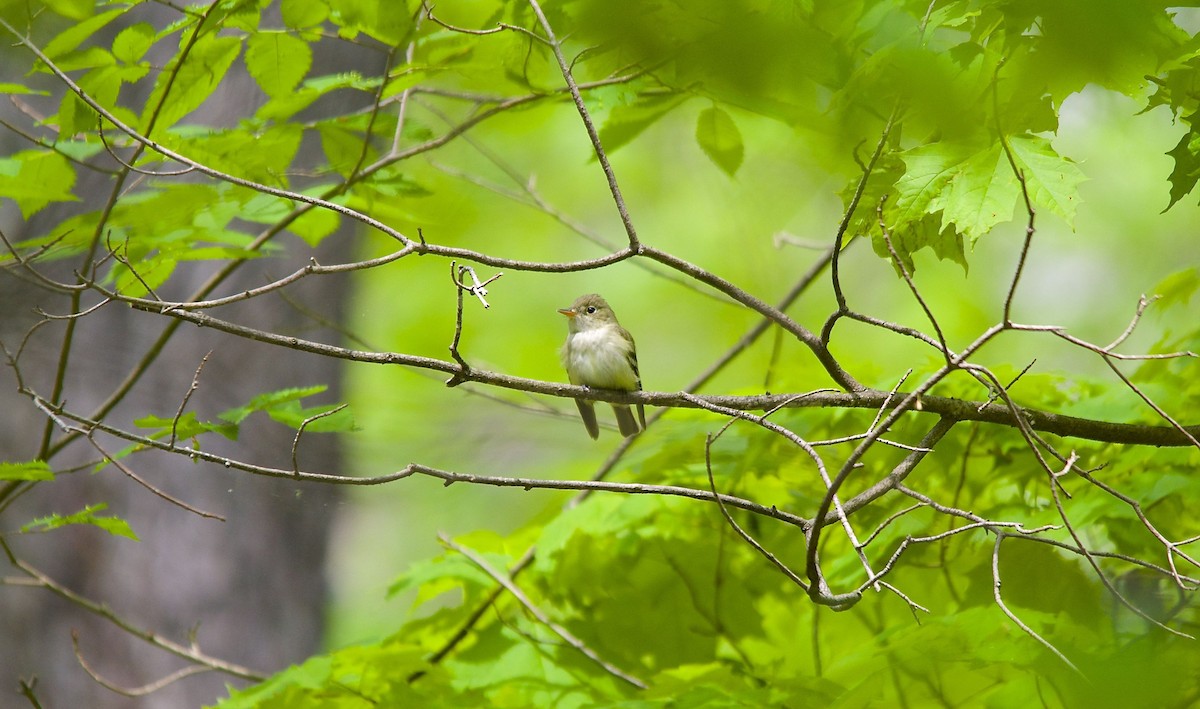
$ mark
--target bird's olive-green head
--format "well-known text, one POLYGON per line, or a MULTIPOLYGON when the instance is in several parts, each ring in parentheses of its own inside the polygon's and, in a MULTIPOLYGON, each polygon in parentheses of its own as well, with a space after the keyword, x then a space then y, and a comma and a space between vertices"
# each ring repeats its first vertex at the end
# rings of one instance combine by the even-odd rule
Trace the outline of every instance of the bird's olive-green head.
POLYGON ((587 294, 581 296, 568 308, 557 311, 569 318, 569 331, 574 332, 587 331, 618 323, 615 315, 605 300, 599 294, 587 294))

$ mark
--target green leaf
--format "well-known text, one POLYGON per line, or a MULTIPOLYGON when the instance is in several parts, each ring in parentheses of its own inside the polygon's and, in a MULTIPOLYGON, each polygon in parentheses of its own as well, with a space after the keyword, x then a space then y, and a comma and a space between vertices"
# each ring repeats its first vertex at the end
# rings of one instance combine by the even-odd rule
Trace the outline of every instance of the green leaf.
POLYGON ((247 123, 224 130, 192 130, 178 129, 179 135, 167 141, 172 147, 209 166, 255 181, 276 185, 287 186, 287 175, 303 138, 302 126, 292 123, 283 123, 263 126, 247 123))
POLYGON ((216 432, 232 440, 236 440, 238 432, 237 423, 215 423, 199 420, 195 412, 188 411, 181 414, 178 418, 149 415, 135 420, 135 425, 141 428, 158 429, 148 436, 155 440, 169 437, 173 431, 177 439, 188 439, 210 432, 216 432))
POLYGON ((1019 192, 1019 185, 999 144, 978 152, 965 145, 934 143, 905 152, 902 157, 907 168, 905 174, 895 183, 898 195, 894 226, 901 227, 919 222, 928 214, 942 213, 942 228, 953 226, 973 241, 991 230, 996 224, 1010 220, 1019 192))
MULTIPOLYGON (((1190 127, 1188 131, 1182 136, 1176 146, 1167 153, 1174 161, 1174 166, 1169 177, 1170 186, 1168 210, 1194 189, 1200 177, 1200 134, 1194 127, 1190 127)), ((1193 114, 1185 120, 1191 126, 1193 122, 1200 114, 1193 114)))
POLYGON ((904 174, 898 178, 895 184, 897 195, 893 226, 916 223, 929 214, 937 214, 943 209, 945 202, 945 189, 961 167, 969 161, 972 153, 967 147, 942 143, 932 143, 903 152, 901 156, 906 168, 904 174))
POLYGON ((1161 298, 1160 306, 1187 306, 1200 287, 1200 270, 1195 267, 1191 267, 1171 274, 1157 284, 1152 292, 1161 298))
POLYGON ((112 52, 115 57, 123 62, 134 63, 139 62, 156 40, 156 32, 153 26, 148 23, 138 23, 122 30, 112 42, 112 52))
MULTIPOLYGON (((916 271, 916 265, 913 259, 913 254, 926 247, 931 248, 939 259, 952 261, 962 266, 965 272, 968 268, 964 246, 963 237, 952 227, 942 229, 939 215, 926 215, 921 221, 896 227, 889 232, 892 247, 904 268, 911 274, 916 271)), ((882 231, 876 227, 871 233, 873 251, 881 258, 891 260, 891 255, 882 231)))
POLYGON ((1058 154, 1052 147, 1048 139, 1032 135, 1018 135, 1010 137, 1009 142, 1014 162, 1024 177, 1030 197, 1036 207, 1045 208, 1063 218, 1068 225, 1073 225, 1076 210, 1080 201, 1077 187, 1087 179, 1073 161, 1058 154))
POLYGON ((35 89, 24 85, 5 82, 0 82, 0 95, 16 95, 20 94, 33 95, 49 95, 49 91, 35 89))
MULTIPOLYGON (((148 73, 149 67, 140 65, 120 65, 110 63, 90 71, 77 82, 85 93, 97 103, 113 111, 117 111, 117 99, 122 85, 138 81, 148 73)), ((93 108, 73 92, 65 92, 57 119, 59 124, 60 140, 68 140, 73 136, 95 132, 98 125, 99 115, 93 108)))
POLYGON ((54 480, 54 472, 45 461, 38 460, 19 462, 6 462, 0 461, 0 480, 54 480))
POLYGON ((318 433, 347 432, 355 430, 356 426, 350 409, 339 404, 335 404, 304 408, 296 400, 272 407, 265 410, 273 420, 297 430, 308 421, 305 431, 318 433))
POLYGON ((330 11, 328 3, 321 0, 282 0, 280 7, 281 14, 284 24, 290 28, 305 28, 318 25, 328 18, 330 11))
POLYGON ((52 202, 77 201, 71 191, 76 179, 75 171, 65 157, 54 152, 29 150, 17 153, 11 157, 0 157, 0 197, 6 197, 16 202, 23 216, 27 219, 52 202))
POLYGON ((308 72, 312 62, 312 52, 307 42, 285 33, 264 31, 252 35, 248 38, 245 62, 248 70, 265 94, 272 97, 283 96, 292 92, 308 72))
POLYGON ((982 151, 970 157, 951 178, 947 186, 943 208, 943 227, 953 225, 972 242, 993 229, 997 224, 1011 220, 1014 206, 1019 195, 1019 184, 1000 146, 996 145, 993 149, 982 151))
POLYGON ((344 177, 349 177, 351 172, 358 163, 363 153, 364 145, 364 138, 356 132, 330 123, 322 123, 318 129, 323 150, 330 167, 344 177))
POLYGON ((247 405, 228 410, 219 414, 219 418, 230 423, 239 424, 253 413, 260 411, 270 412, 281 407, 309 396, 324 392, 328 388, 322 385, 302 388, 289 388, 261 394, 253 397, 247 405))
POLYGON ((95 526, 115 536, 120 536, 140 541, 127 522, 119 517, 111 516, 102 517, 95 514, 107 508, 107 504, 100 503, 95 505, 90 505, 76 513, 65 516, 54 514, 34 520, 21 528, 21 533, 28 533, 34 531, 48 531, 69 525, 86 524, 95 526))
POLYGON ((647 98, 641 98, 634 104, 614 107, 599 131, 599 137, 606 152, 610 154, 631 141, 686 100, 682 95, 673 94, 666 96, 655 96, 647 98))
MULTIPOLYGON (((314 208, 309 210, 290 224, 289 229, 311 247, 316 247, 327 237, 335 232, 340 223, 339 215, 327 209, 321 208, 314 208)), ((323 187, 312 190, 312 192, 322 193, 327 190, 323 187)))
POLYGON ((95 9, 97 4, 92 0, 42 0, 43 3, 54 12, 64 17, 74 20, 81 20, 90 16, 95 9))
POLYGON ((207 34, 195 42, 177 73, 173 71, 180 60, 178 56, 161 72, 140 119, 140 125, 143 132, 147 132, 153 118, 153 134, 156 135, 175 125, 178 121, 199 107, 215 91, 241 50, 240 38, 207 34))
POLYGON ((178 261, 172 254, 158 253, 145 256, 138 260, 134 269, 125 264, 119 263, 114 266, 110 275, 118 292, 134 297, 143 297, 166 282, 174 271, 178 261))
MULTIPOLYGON (((417 607, 445 593, 468 586, 480 588, 490 588, 494 582, 491 577, 463 555, 456 553, 449 553, 441 557, 413 562, 408 569, 389 586, 386 595, 390 598, 412 591, 417 591, 412 606, 417 607)), ((492 558, 489 563, 494 563, 500 568, 505 568, 509 560, 505 558, 492 558)))
POLYGON ((399 44, 412 27, 412 17, 405 2, 378 2, 378 0, 328 0, 331 11, 329 19, 339 28, 339 35, 349 39, 356 37, 359 32, 363 32, 387 45, 394 46, 399 44))
POLYGON ((696 138, 701 148, 710 159, 727 174, 732 178, 744 159, 744 146, 741 134, 731 117, 723 110, 714 106, 701 112, 697 121, 696 138))
POLYGON ((118 17, 125 13, 125 9, 115 9, 107 12, 92 16, 69 27, 45 45, 42 51, 51 59, 55 60, 78 47, 82 42, 94 36, 101 29, 118 17))
POLYGON ((370 707, 428 707, 487 706, 484 698, 451 686, 445 671, 429 664, 427 660, 428 650, 412 642, 389 640, 378 644, 346 647, 330 654, 313 657, 280 672, 261 683, 229 692, 230 696, 217 704, 218 709, 366 709, 370 707), (409 679, 417 672, 423 673, 419 683, 409 679))

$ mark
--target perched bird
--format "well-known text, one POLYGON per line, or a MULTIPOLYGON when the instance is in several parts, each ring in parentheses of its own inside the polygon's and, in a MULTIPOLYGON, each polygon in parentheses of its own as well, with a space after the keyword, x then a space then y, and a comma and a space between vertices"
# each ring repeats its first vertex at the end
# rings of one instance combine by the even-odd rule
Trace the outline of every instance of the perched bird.
MULTIPOLYGON (((569 335, 560 353, 563 365, 572 384, 594 388, 624 391, 638 391, 642 390, 634 340, 628 332, 620 326, 611 308, 600 295, 588 294, 579 297, 570 307, 557 311, 568 318, 569 335)), ((643 405, 637 404, 638 415, 636 419, 628 405, 612 404, 621 434, 626 437, 635 435, 646 427, 643 405)), ((594 439, 598 438, 599 430, 593 401, 576 399, 576 403, 589 435, 594 439)))

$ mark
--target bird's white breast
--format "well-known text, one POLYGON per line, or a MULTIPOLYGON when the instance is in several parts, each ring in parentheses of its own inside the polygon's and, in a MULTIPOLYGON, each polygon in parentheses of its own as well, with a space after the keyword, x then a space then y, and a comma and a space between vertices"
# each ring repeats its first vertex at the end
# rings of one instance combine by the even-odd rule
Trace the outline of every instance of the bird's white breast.
POLYGON ((625 390, 637 390, 637 377, 629 363, 629 346, 611 326, 572 333, 562 351, 563 364, 572 383, 599 388, 625 390))

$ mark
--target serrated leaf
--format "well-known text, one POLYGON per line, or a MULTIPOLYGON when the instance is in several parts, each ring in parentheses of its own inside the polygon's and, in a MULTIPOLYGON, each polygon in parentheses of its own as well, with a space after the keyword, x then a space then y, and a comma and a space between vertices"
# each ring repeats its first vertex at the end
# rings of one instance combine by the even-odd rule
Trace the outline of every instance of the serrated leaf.
POLYGON ((154 439, 159 439, 169 436, 173 432, 178 439, 192 438, 208 432, 216 432, 232 440, 236 440, 238 431, 237 425, 230 423, 216 423, 199 420, 195 412, 183 412, 177 419, 150 415, 135 420, 135 425, 141 428, 158 429, 147 437, 154 439))
POLYGON ((964 146, 941 143, 933 143, 906 151, 900 156, 905 165, 905 173, 896 180, 895 187, 897 194, 893 226, 920 222, 927 214, 937 214, 943 209, 945 188, 956 173, 971 158, 971 151, 964 146))
POLYGON ((363 152, 364 144, 362 136, 356 132, 330 123, 323 123, 318 127, 322 148, 330 168, 345 177, 349 177, 351 172, 359 162, 363 152))
POLYGON ((306 108, 322 96, 323 92, 308 87, 304 87, 290 93, 275 97, 265 103, 255 114, 256 118, 263 120, 274 120, 279 121, 289 119, 296 113, 306 108))
POLYGON ((973 241, 992 230, 997 224, 1011 220, 1014 206, 1019 195, 1019 184, 1000 146, 996 145, 992 148, 975 154, 956 168, 948 183, 942 206, 942 226, 954 225, 958 231, 973 241))
POLYGON ((112 42, 112 53, 117 59, 131 64, 140 61, 156 39, 156 31, 153 26, 148 23, 138 23, 122 30, 112 42))
POLYGON ((1200 269, 1192 267, 1171 274, 1157 284, 1154 289, 1154 293, 1160 297, 1160 306, 1187 306, 1191 299, 1200 288, 1200 269))
POLYGON ((38 460, 19 462, 0 462, 0 480, 54 480, 54 472, 45 461, 38 460))
POLYGON ((385 44, 393 46, 399 44, 405 35, 412 28, 412 18, 404 2, 379 2, 375 0, 328 0, 331 11, 329 20, 339 28, 339 35, 348 38, 354 38, 358 32, 363 32, 385 44))
POLYGON ((281 32, 259 32, 248 37, 245 58, 247 69, 264 93, 272 97, 287 95, 292 92, 308 72, 312 62, 312 53, 308 43, 294 36, 281 32))
MULTIPOLYGON (((968 268, 962 235, 953 228, 942 228, 940 215, 925 215, 921 221, 892 228, 889 233, 892 248, 896 253, 901 265, 911 274, 917 270, 912 255, 925 247, 931 248, 939 259, 952 261, 962 266, 965 272, 968 268)), ((873 250, 881 258, 891 260, 891 253, 887 247, 887 243, 882 232, 877 227, 871 234, 873 250)))
POLYGON ((230 423, 239 424, 253 413, 260 411, 270 411, 275 408, 325 391, 328 387, 321 385, 302 388, 289 388, 261 394, 253 397, 247 405, 230 409, 218 415, 219 418, 230 423))
MULTIPOLYGON (((1174 166, 1169 177, 1170 187, 1170 202, 1164 211, 1168 210, 1194 189, 1200 177, 1200 134, 1192 127, 1180 139, 1176 146, 1166 153, 1174 160, 1174 166)), ((1189 123, 1198 116, 1194 114, 1187 119, 1189 123)))
POLYGON ((318 25, 328 18, 330 9, 327 3, 313 0, 282 0, 280 7, 281 16, 285 25, 291 28, 304 28, 318 25))
POLYGON ((188 131, 184 136, 171 141, 172 146, 196 160, 217 169, 231 172, 247 179, 283 186, 288 184, 286 177, 303 137, 303 127, 292 123, 281 123, 267 126, 242 125, 224 130, 188 131))
POLYGON ((21 151, 8 158, 0 158, 0 197, 6 197, 16 202, 23 216, 27 219, 52 202, 77 201, 71 190, 75 183, 76 175, 72 166, 62 155, 47 151, 31 151, 21 151))
MULTIPOLYGON (((327 209, 315 208, 307 211, 289 225, 289 230, 300 238, 311 247, 316 247, 327 237, 335 232, 340 222, 339 215, 327 209)), ((315 192, 325 192, 324 188, 318 188, 315 192)))
POLYGON ((934 143, 907 151, 901 156, 906 166, 905 174, 896 181, 897 198, 892 227, 899 229, 921 222, 928 215, 942 213, 942 229, 951 226, 974 241, 999 223, 1009 220, 1019 192, 1019 185, 998 143, 979 152, 966 145, 947 143, 934 143))
POLYGON ((697 121, 696 138, 701 148, 710 159, 727 174, 732 177, 740 166, 744 157, 744 144, 741 134, 733 120, 726 111, 714 106, 701 112, 697 121))
POLYGON ((117 292, 133 297, 144 297, 152 290, 156 289, 168 280, 174 271, 178 261, 174 256, 164 253, 154 253, 138 259, 134 269, 123 263, 117 263, 109 274, 117 292))
POLYGON ((1073 225, 1076 210, 1080 202, 1078 186, 1087 179, 1072 160, 1057 154, 1047 138, 1031 135, 1010 136, 1009 143, 1014 161, 1024 177, 1030 197, 1036 207, 1046 208, 1063 218, 1069 225, 1073 225))
POLYGON ((185 56, 183 65, 176 74, 173 70, 179 56, 161 72, 140 119, 140 126, 145 133, 153 117, 155 135, 171 127, 204 103, 220 84, 228 70, 241 51, 241 38, 208 34, 197 40, 185 56), (163 97, 169 88, 170 94, 163 97))
POLYGON ((75 49, 84 41, 93 36, 106 25, 124 13, 125 9, 115 9, 89 18, 73 25, 59 34, 44 46, 43 51, 52 61, 75 49))
POLYGON ((95 514, 107 508, 107 504, 100 503, 95 505, 90 505, 76 513, 65 516, 54 514, 34 520, 21 527, 21 533, 27 533, 37 531, 44 532, 70 525, 85 524, 95 526, 111 534, 139 541, 129 524, 123 519, 113 516, 102 517, 95 514))
POLYGON ((265 410, 272 420, 298 430, 306 421, 310 421, 304 430, 310 432, 322 433, 335 432, 347 432, 355 430, 355 424, 351 411, 340 404, 335 404, 304 408, 296 401, 291 401, 284 404, 273 406, 265 410))

